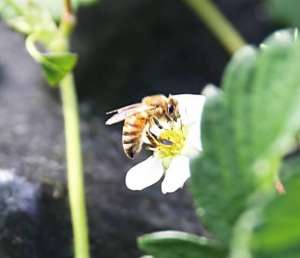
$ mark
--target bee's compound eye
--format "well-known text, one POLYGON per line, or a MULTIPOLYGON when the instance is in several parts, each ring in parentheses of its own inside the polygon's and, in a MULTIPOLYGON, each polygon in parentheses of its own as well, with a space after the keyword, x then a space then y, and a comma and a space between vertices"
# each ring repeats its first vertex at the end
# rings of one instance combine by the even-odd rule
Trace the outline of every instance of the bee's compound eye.
POLYGON ((169 105, 168 108, 168 113, 171 114, 174 112, 174 105, 169 105))

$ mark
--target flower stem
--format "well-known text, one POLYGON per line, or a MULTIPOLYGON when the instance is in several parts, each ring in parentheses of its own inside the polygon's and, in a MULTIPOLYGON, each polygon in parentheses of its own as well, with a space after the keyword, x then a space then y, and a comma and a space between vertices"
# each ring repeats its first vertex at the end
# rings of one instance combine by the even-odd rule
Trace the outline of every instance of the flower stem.
MULTIPOLYGON (((60 83, 60 90, 62 102, 64 120, 66 149, 67 177, 69 195, 69 199, 73 233, 73 241, 75 258, 89 258, 89 247, 88 228, 84 186, 83 163, 82 158, 80 134, 80 124, 78 103, 75 88, 73 74, 69 72, 60 83)), ((62 16, 62 20, 60 26, 60 30, 65 40, 56 51, 69 51, 69 38, 74 26, 74 20, 72 12, 71 0, 64 0, 64 12, 62 16)))
POLYGON ((71 215, 73 230, 75 258, 89 258, 89 247, 88 232, 87 219, 84 189, 84 184, 83 169, 81 147, 80 137, 79 118, 77 100, 75 90, 73 75, 70 73, 61 81, 60 86, 65 127, 66 150, 67 170, 67 175, 71 215))
POLYGON ((72 5, 71 0, 64 0, 64 8, 65 8, 64 12, 70 15, 72 15, 73 11, 72 10, 72 5))
POLYGON ((183 0, 201 17, 203 21, 219 40, 231 55, 232 54, 241 47, 246 44, 245 41, 239 33, 221 12, 213 2, 209 0, 183 0))

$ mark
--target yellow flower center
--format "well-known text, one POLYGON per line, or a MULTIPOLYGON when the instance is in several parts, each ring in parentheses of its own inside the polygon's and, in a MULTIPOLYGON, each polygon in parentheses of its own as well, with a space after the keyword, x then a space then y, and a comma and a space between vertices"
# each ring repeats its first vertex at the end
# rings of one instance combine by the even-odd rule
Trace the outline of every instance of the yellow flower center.
POLYGON ((185 137, 185 129, 183 128, 170 128, 172 129, 167 129, 160 133, 159 138, 159 142, 160 142, 157 147, 156 150, 160 158, 170 158, 180 154, 184 146, 186 138, 185 137))

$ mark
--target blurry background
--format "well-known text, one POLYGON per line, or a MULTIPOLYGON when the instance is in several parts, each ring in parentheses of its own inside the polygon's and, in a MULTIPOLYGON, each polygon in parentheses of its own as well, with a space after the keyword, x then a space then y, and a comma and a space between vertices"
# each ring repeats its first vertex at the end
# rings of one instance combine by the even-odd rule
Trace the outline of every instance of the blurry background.
MULTIPOLYGON (((224 66, 230 57, 194 13, 179 0, 103 0, 99 3, 80 9, 78 13, 78 24, 72 39, 72 49, 81 56, 75 74, 81 106, 83 144, 85 163, 86 185, 91 241, 92 257, 111 258, 139 257, 139 252, 136 246, 136 237, 145 233, 165 229, 181 230, 200 234, 204 231, 199 226, 190 196, 184 189, 169 195, 161 195, 159 184, 141 192, 133 192, 125 188, 124 180, 127 169, 147 155, 143 154, 135 161, 128 160, 123 153, 121 145, 121 126, 105 127, 106 111, 139 101, 143 96, 158 93, 170 94, 183 93, 199 93, 206 83, 219 84, 224 66)), ((0 21, 0 203, 0 258, 63 258, 72 257, 70 220, 65 188, 64 139, 59 97, 56 90, 46 86, 38 66, 26 52, 23 37, 9 29, 4 23, 0 21)), ((264 9, 263 2, 254 0, 217 0, 216 3, 249 43, 257 44, 275 29, 264 9)))

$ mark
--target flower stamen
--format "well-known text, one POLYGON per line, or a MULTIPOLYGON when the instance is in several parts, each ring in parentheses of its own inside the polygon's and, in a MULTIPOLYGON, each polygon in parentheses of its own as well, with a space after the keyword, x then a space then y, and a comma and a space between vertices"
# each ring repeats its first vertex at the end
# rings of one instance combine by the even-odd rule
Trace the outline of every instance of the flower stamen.
POLYGON ((163 130, 160 134, 158 138, 158 144, 155 150, 159 156, 159 157, 164 158, 170 158, 180 154, 185 144, 186 137, 185 136, 185 132, 184 128, 179 127, 181 128, 171 127, 173 128, 163 130))

